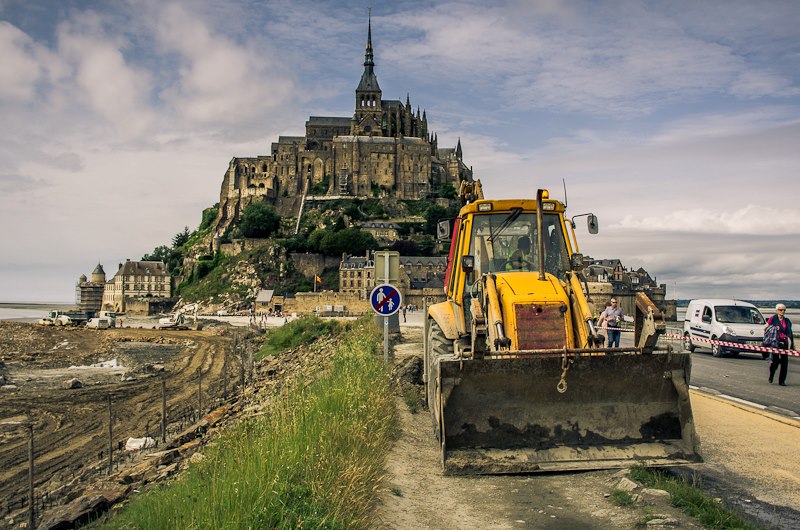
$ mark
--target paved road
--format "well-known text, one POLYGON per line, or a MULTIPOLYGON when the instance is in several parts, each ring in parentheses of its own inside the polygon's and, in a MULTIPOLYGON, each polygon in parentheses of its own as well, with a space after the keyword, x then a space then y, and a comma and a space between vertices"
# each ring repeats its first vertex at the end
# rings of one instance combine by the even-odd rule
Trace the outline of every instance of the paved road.
MULTIPOLYGON (((763 360, 759 351, 752 354, 741 354, 737 357, 725 357, 715 358, 711 356, 710 349, 696 348, 693 356, 691 384, 706 391, 710 390, 762 405, 771 410, 792 416, 800 416, 800 357, 790 357, 786 387, 777 385, 777 372, 774 385, 768 384, 769 360, 763 360)), ((621 346, 633 345, 633 333, 623 333, 621 346)), ((682 344, 678 341, 671 341, 672 346, 682 349, 682 344)))
POLYGON ((710 355, 710 350, 696 349, 693 358, 693 365, 691 381, 694 386, 712 388, 724 394, 740 398, 769 407, 776 407, 794 412, 796 416, 800 411, 800 358, 790 356, 787 380, 787 386, 783 387, 777 384, 777 372, 774 384, 769 384, 768 377, 770 360, 763 360, 760 355, 743 354, 736 358, 715 358, 710 355))

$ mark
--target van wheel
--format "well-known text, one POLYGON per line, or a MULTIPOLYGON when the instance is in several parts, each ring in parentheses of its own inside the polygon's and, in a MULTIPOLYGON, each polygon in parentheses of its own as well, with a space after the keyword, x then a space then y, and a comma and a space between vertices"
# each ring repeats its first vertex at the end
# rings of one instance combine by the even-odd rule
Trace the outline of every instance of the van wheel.
MULTIPOLYGON (((711 352, 714 357, 721 357, 722 355, 722 349, 720 345, 718 344, 712 344, 711 347, 711 352)), ((716 336, 712 336, 711 340, 718 340, 716 336)))
POLYGON ((684 334, 684 349, 690 352, 694 352, 695 348, 691 341, 689 333, 688 332, 684 334))

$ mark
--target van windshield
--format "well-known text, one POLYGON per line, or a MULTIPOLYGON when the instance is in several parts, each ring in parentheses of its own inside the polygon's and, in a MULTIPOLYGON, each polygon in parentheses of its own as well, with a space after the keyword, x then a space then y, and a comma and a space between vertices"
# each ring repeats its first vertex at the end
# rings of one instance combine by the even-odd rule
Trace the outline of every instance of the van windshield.
POLYGON ((721 323, 763 324, 766 322, 758 309, 744 306, 715 306, 717 321, 721 323))

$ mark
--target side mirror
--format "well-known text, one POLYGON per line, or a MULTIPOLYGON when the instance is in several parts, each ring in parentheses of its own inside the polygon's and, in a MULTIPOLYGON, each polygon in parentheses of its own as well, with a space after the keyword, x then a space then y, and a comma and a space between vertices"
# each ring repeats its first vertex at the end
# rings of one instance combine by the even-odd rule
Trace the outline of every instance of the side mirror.
POLYGON ((461 262, 461 266, 463 271, 468 274, 474 272, 475 261, 474 256, 470 255, 462 256, 461 262))
POLYGON ((588 230, 590 234, 597 234, 599 230, 599 225, 598 221, 597 216, 593 214, 589 214, 587 218, 587 222, 588 230))
POLYGON ((445 219, 447 220, 442 220, 437 223, 437 240, 448 240, 450 237, 450 219, 445 219))
POLYGON ((570 263, 572 270, 581 270, 583 267, 583 255, 580 253, 573 253, 570 258, 570 263))

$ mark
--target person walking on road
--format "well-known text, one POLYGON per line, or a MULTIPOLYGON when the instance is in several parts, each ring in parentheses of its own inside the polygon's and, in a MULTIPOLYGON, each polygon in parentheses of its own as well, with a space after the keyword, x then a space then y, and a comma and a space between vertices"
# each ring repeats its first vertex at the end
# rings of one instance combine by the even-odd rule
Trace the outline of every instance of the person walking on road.
POLYGON ((610 305, 601 314, 598 323, 602 325, 607 323, 607 328, 608 340, 607 345, 609 348, 614 347, 620 347, 621 328, 624 315, 622 309, 617 306, 617 300, 613 297, 610 301, 610 305))
MULTIPOLYGON (((790 350, 794 350, 794 338, 791 321, 785 317, 786 307, 783 303, 776 304, 776 313, 768 319, 764 329, 770 326, 777 326, 779 334, 779 349, 790 350)), ((786 380, 788 369, 788 362, 789 354, 772 352, 772 358, 769 369, 769 383, 773 383, 775 372, 780 367, 778 382, 779 386, 786 386, 786 380)))

